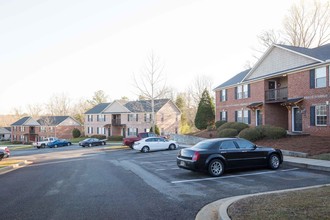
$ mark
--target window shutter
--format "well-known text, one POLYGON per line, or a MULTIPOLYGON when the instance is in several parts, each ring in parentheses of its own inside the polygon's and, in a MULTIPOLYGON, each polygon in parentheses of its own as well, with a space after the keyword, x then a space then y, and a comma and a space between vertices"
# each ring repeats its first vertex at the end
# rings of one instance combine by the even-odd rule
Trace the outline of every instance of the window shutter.
POLYGON ((310 124, 311 126, 315 126, 315 106, 311 106, 310 109, 310 124))
POLYGON ((225 93, 226 91, 225 96, 225 101, 229 100, 228 99, 227 93, 227 89, 225 89, 225 93))
POLYGON ((220 102, 224 101, 222 99, 222 90, 220 90, 220 102))
POLYGON ((129 122, 130 121, 129 118, 129 113, 127 116, 127 121, 129 122))
POLYGON ((238 115, 237 111, 235 111, 235 122, 237 122, 237 115, 238 115))
POLYGON ((248 98, 252 96, 249 95, 251 94, 250 91, 250 84, 248 84, 248 98))
POLYGON ((138 114, 136 114, 136 120, 138 123, 138 114))
POLYGON ((248 110, 248 124, 251 124, 251 112, 252 111, 248 110))
POLYGON ((311 69, 313 70, 310 70, 310 88, 315 88, 315 69, 311 69))
POLYGON ((237 99, 237 87, 235 87, 235 99, 237 99))
POLYGON ((220 122, 222 119, 222 112, 220 112, 220 122))

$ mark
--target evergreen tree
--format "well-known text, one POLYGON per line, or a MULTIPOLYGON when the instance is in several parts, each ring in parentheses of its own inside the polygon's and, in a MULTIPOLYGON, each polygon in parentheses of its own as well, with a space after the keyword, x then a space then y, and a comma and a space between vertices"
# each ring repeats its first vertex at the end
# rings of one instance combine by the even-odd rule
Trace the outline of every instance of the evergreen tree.
POLYGON ((199 130, 206 129, 209 125, 213 125, 215 121, 215 109, 214 104, 211 98, 207 89, 205 89, 202 94, 201 100, 200 100, 195 118, 195 124, 196 128, 201 129, 199 130))

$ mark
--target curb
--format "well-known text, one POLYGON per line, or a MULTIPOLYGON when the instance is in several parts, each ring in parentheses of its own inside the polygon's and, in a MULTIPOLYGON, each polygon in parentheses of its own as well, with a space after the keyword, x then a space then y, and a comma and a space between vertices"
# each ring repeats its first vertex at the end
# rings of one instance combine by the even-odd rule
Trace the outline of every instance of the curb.
POLYGON ((25 160, 21 162, 13 165, 7 166, 3 168, 0 168, 0 175, 11 171, 12 170, 20 168, 25 166, 26 165, 32 164, 32 162, 25 160))
POLYGON ((229 206, 233 203, 237 201, 248 197, 264 195, 269 194, 280 193, 284 193, 294 191, 302 190, 321 187, 330 186, 330 184, 321 184, 323 185, 318 185, 314 186, 297 188, 291 189, 280 190, 267 192, 258 193, 254 194, 250 194, 238 196, 226 198, 216 201, 205 206, 197 213, 195 220, 202 220, 206 219, 215 220, 231 220, 227 212, 229 206))

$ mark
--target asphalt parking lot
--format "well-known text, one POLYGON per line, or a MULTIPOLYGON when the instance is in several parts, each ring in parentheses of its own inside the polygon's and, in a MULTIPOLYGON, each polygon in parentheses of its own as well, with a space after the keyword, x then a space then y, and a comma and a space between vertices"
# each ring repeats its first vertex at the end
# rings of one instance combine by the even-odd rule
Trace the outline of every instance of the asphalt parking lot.
POLYGON ((195 196, 208 197, 214 200, 238 195, 302 187, 330 183, 330 178, 329 173, 325 172, 300 168, 288 165, 284 162, 279 170, 272 170, 265 168, 259 169, 237 170, 226 172, 220 177, 214 178, 209 176, 205 173, 195 172, 178 168, 176 164, 176 156, 179 150, 169 151, 163 151, 144 153, 132 150, 121 150, 123 151, 112 152, 110 157, 116 157, 108 161, 131 171, 137 175, 149 185, 166 195, 180 199, 184 197, 195 196))

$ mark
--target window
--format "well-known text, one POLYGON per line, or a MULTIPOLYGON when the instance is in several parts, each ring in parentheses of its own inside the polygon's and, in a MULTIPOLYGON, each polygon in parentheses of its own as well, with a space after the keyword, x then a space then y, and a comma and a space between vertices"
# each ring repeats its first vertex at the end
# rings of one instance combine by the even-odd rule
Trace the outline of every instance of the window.
POLYGON ((220 148, 223 149, 236 149, 236 146, 233 141, 225 141, 221 143, 220 148))
POLYGON ((317 126, 322 126, 327 125, 327 106, 325 105, 318 105, 320 106, 315 106, 316 119, 315 121, 317 126))
POLYGON ((220 101, 227 101, 227 93, 226 89, 222 90, 220 92, 220 101))
POLYGON ((25 127, 23 126, 21 126, 20 131, 23 132, 25 131, 25 127))
POLYGON ((144 118, 145 122, 151 122, 151 114, 149 113, 145 113, 144 118))
POLYGON ((236 120, 234 121, 238 122, 241 122, 246 124, 250 124, 251 123, 250 116, 250 111, 248 110, 238 110, 240 111, 236 111, 235 114, 235 118, 236 120))
POLYGON ((246 140, 237 140, 236 142, 239 146, 240 149, 252 149, 256 146, 254 144, 246 140))
POLYGON ((241 85, 237 86, 235 92, 236 90, 235 98, 237 99, 241 99, 250 97, 249 92, 250 94, 249 88, 250 90, 249 85, 250 84, 243 84, 245 85, 241 85))
POLYGON ((326 87, 326 67, 322 67, 322 68, 315 69, 315 88, 321 88, 326 87))
POLYGON ((41 128, 40 126, 40 131, 42 132, 46 132, 46 127, 42 126, 41 128))
POLYGON ((138 114, 128 114, 128 121, 138 121, 138 114))
POLYGON ((128 128, 128 136, 137 136, 137 128, 128 128))
POLYGON ((227 121, 227 112, 226 111, 222 111, 221 113, 220 111, 220 120, 223 121, 227 121))

